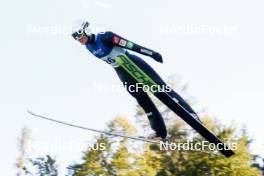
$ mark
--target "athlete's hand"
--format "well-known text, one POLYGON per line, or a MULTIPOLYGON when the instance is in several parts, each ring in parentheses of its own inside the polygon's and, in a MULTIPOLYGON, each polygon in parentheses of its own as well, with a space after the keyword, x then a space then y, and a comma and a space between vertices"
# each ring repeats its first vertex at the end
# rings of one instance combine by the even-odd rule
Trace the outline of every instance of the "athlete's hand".
POLYGON ((153 59, 158 62, 163 63, 163 59, 160 53, 156 52, 154 52, 152 56, 153 59))

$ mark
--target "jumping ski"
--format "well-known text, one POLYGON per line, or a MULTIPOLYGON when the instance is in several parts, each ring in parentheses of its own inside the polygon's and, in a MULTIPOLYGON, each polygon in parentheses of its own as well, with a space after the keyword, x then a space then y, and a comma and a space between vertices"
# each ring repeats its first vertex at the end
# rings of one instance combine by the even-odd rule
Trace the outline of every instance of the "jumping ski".
POLYGON ((85 130, 90 131, 91 131, 103 134, 111 136, 120 137, 136 140, 141 141, 147 142, 155 144, 160 144, 160 141, 150 140, 145 138, 141 136, 136 137, 134 136, 125 135, 116 133, 108 132, 109 131, 98 130, 81 126, 70 123, 69 123, 62 121, 56 120, 52 118, 46 117, 32 112, 28 110, 27 112, 31 115, 35 117, 47 120, 53 122, 61 124, 68 126, 85 130))
MULTIPOLYGON (((42 119, 56 123, 71 127, 94 132, 107 135, 109 136, 120 137, 129 139, 134 140, 145 142, 162 146, 166 145, 170 145, 169 141, 163 141, 147 139, 146 137, 142 136, 133 136, 122 134, 115 133, 101 130, 98 130, 91 128, 86 127, 63 121, 58 120, 41 115, 34 113, 33 112, 28 110, 27 112, 32 116, 37 118, 42 119)), ((199 152, 211 155, 213 155, 220 156, 216 153, 207 151, 199 150, 190 150, 193 152, 199 152)))

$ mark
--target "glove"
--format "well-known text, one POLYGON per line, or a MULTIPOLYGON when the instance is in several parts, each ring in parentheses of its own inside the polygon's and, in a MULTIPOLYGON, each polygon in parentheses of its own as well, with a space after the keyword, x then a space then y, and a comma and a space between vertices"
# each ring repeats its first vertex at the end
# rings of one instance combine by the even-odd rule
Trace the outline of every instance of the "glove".
POLYGON ((163 63, 163 59, 160 53, 156 52, 154 52, 152 56, 153 59, 158 62, 163 63))

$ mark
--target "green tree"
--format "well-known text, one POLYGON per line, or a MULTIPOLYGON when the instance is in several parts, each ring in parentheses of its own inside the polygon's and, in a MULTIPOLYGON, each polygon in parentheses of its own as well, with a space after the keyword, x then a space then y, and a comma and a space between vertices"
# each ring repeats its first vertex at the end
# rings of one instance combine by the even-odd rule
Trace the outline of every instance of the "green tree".
MULTIPOLYGON (((166 153, 162 153, 161 159, 163 164, 158 175, 166 176, 170 176, 174 175, 183 176, 189 175, 196 176, 204 175, 215 176, 245 176, 243 175, 252 176, 259 176, 260 172, 255 168, 250 165, 254 157, 248 152, 249 145, 249 141, 246 133, 241 133, 243 134, 235 138, 235 130, 230 127, 225 127, 217 122, 217 124, 213 123, 212 119, 208 117, 202 119, 204 124, 214 132, 219 137, 226 142, 230 142, 237 143, 237 147, 236 154, 230 158, 226 158, 222 156, 215 155, 192 151, 167 151, 166 153)), ((198 135, 193 134, 190 136, 193 136, 192 140, 196 142, 202 142, 203 138, 198 135)))
POLYGON ((35 167, 36 167, 36 174, 33 175, 44 176, 57 176, 58 174, 58 167, 56 163, 56 160, 51 157, 52 156, 47 155, 44 157, 39 157, 34 160, 31 160, 32 165, 35 167))
POLYGON ((42 176, 57 176, 58 174, 57 165, 55 159, 54 159, 48 155, 44 157, 39 157, 35 159, 30 158, 27 148, 31 138, 30 136, 31 132, 27 127, 24 127, 21 132, 21 136, 19 139, 19 150, 20 154, 15 164, 18 171, 16 175, 19 176, 37 175, 42 176))
POLYGON ((24 127, 21 132, 21 137, 19 139, 19 154, 20 152, 18 159, 17 157, 16 165, 15 163, 18 173, 17 171, 17 176, 29 175, 30 173, 27 167, 28 159, 27 149, 28 143, 30 139, 30 130, 26 127, 24 127))
MULTIPOLYGON (((205 148, 206 153, 196 151, 174 150, 160 150, 159 145, 146 143, 119 137, 111 136, 102 134, 98 136, 92 146, 86 151, 83 154, 81 163, 73 164, 67 168, 69 171, 68 176, 202 176, 259 176, 261 172, 262 166, 256 165, 255 160, 249 149, 251 140, 244 129, 239 130, 231 126, 226 126, 208 115, 204 115, 201 119, 205 126, 226 143, 232 143, 237 144, 236 154, 229 158, 219 155, 215 155, 209 148, 205 148), (104 147, 101 151, 97 146, 101 146, 102 143, 104 147)), ((180 118, 158 100, 153 97, 165 120, 167 125, 168 131, 171 136, 171 142, 175 143, 191 141, 194 143, 200 143, 205 140, 192 129, 180 118)), ((138 106, 136 115, 137 121, 137 126, 133 125, 124 117, 117 117, 108 123, 106 130, 111 132, 129 135, 137 135, 137 131, 141 131, 146 132, 150 130, 147 118, 142 109, 138 106)), ((47 158, 38 159, 32 162, 37 168, 38 172, 37 175, 45 174, 54 176, 57 174, 55 160, 47 158)), ((181 90, 185 92, 187 87, 185 84, 181 90)), ((20 157, 19 161, 23 161, 24 157, 20 157)), ((19 164, 22 169, 25 164, 19 164)), ((24 156, 24 152, 21 152, 21 156, 24 156)), ((192 103, 192 101, 187 102, 192 103)))
MULTIPOLYGON (((92 145, 97 145, 104 144, 104 150, 96 150, 92 147, 87 150, 82 158, 84 162, 81 164, 74 164, 69 167, 69 172, 73 175, 79 176, 96 175, 103 175, 103 176, 119 174, 124 175, 123 173, 127 174, 129 173, 128 168, 130 164, 129 157, 132 157, 132 153, 130 153, 127 146, 129 141, 127 139, 118 137, 103 135, 105 134, 101 134, 96 140, 96 142, 92 145)), ((108 125, 106 131, 117 133, 133 134, 136 132, 134 127, 123 117, 118 117, 111 121, 108 125)))

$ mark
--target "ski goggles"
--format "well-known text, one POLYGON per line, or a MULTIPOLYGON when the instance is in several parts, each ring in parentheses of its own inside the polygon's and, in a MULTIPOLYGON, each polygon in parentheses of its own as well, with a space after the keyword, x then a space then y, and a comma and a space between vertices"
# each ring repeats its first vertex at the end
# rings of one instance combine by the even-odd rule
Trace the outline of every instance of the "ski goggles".
POLYGON ((86 34, 90 33, 89 24, 90 23, 86 21, 82 23, 80 28, 79 26, 76 31, 77 32, 72 33, 72 35, 75 40, 79 40, 83 37, 86 32, 86 34))
POLYGON ((81 29, 77 31, 72 34, 72 37, 76 40, 80 40, 84 35, 84 31, 85 30, 81 29))

